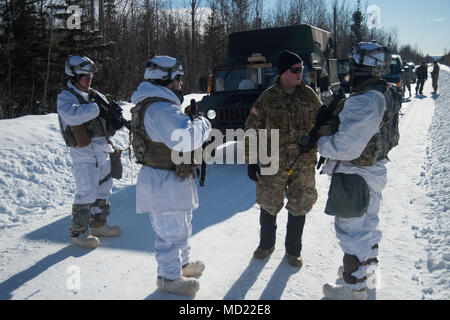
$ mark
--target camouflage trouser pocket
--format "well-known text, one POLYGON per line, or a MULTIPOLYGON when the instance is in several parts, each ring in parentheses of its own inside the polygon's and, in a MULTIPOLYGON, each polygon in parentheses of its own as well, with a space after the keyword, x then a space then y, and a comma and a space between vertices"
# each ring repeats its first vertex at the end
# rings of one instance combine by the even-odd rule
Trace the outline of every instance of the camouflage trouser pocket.
POLYGON ((92 204, 73 204, 72 209, 72 225, 69 229, 70 235, 73 237, 86 232, 88 228, 90 215, 90 211, 92 204))
POLYGON ((315 169, 312 165, 312 167, 301 167, 296 170, 289 180, 286 194, 288 201, 286 207, 290 213, 294 216, 305 215, 310 212, 318 197, 318 194, 315 185, 315 169))
POLYGON ((108 200, 104 199, 97 199, 93 205, 92 206, 92 210, 90 217, 89 226, 92 227, 97 228, 102 226, 106 224, 108 216, 109 216, 110 212, 110 205, 108 200))
POLYGON ((269 176, 260 175, 258 183, 256 185, 256 202, 265 210, 270 214, 275 215, 283 208, 284 204, 284 193, 286 189, 286 185, 287 177, 283 171, 283 175, 280 174, 269 176))

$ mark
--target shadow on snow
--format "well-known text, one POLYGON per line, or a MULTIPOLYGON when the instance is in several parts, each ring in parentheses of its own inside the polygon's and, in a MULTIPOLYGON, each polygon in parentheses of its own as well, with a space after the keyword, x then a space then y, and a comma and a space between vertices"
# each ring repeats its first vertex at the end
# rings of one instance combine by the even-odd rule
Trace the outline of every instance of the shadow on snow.
MULTIPOLYGON (((199 208, 193 212, 192 231, 193 235, 208 227, 229 219, 237 213, 247 210, 255 204, 255 184, 247 178, 246 165, 213 165, 207 167, 207 174, 204 187, 197 186, 200 204, 199 208)), ((109 197, 111 204, 111 213, 107 224, 121 226, 122 234, 116 238, 101 238, 101 248, 119 249, 141 251, 153 251, 155 235, 147 214, 136 214, 136 189, 134 185, 117 190, 109 197)), ((25 236, 28 240, 47 241, 61 243, 70 243, 70 238, 68 234, 68 229, 71 224, 71 213, 69 212, 66 217, 45 226, 30 233, 25 236)))

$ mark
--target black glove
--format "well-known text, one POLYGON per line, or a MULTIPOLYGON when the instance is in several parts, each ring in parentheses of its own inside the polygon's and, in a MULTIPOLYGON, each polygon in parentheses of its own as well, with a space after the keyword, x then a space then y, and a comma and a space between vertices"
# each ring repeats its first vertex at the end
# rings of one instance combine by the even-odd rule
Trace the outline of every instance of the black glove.
POLYGON ((300 153, 305 154, 309 152, 314 148, 316 147, 316 145, 318 138, 317 131, 313 130, 308 134, 304 134, 298 141, 296 146, 300 153))
POLYGON ((109 110, 113 118, 118 119, 120 120, 122 117, 122 111, 123 111, 119 104, 114 101, 112 101, 109 105, 109 110))
POLYGON ((184 109, 185 114, 187 114, 191 119, 192 120, 198 117, 199 116, 197 108, 196 100, 195 99, 191 99, 191 104, 184 109))
POLYGON ((260 168, 258 164, 251 164, 249 165, 248 166, 248 177, 252 180, 256 182, 258 182, 259 181, 258 176, 261 173, 260 168))
POLYGON ((322 105, 319 109, 317 113, 315 118, 315 122, 316 126, 320 127, 321 126, 327 121, 330 116, 330 112, 326 105, 322 105))
POLYGON ((114 131, 120 130, 123 126, 122 121, 121 123, 120 119, 112 118, 107 120, 107 123, 111 131, 116 132, 114 131))

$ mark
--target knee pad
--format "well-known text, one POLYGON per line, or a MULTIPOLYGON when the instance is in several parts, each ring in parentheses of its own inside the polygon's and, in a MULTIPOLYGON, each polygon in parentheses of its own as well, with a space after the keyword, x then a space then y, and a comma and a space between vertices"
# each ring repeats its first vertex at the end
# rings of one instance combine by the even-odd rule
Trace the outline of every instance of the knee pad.
POLYGON ((363 278, 359 279, 351 275, 353 272, 357 271, 360 266, 364 266, 368 265, 372 263, 378 263, 378 262, 377 258, 372 258, 367 260, 363 262, 360 262, 358 258, 354 255, 350 255, 346 253, 344 255, 343 261, 344 271, 343 275, 344 281, 350 284, 354 284, 358 283, 363 282, 368 279, 365 275, 363 278))
POLYGON ((354 255, 350 255, 345 253, 344 255, 343 262, 344 271, 343 276, 344 281, 350 284, 354 284, 362 282, 368 279, 364 276, 363 278, 359 279, 351 275, 354 272, 359 268, 361 264, 358 258, 354 255))

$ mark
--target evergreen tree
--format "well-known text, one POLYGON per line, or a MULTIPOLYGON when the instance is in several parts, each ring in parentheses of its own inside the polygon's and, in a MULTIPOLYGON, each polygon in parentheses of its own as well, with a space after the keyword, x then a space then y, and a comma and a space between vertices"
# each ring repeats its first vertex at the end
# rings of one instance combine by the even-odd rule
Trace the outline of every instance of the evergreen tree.
POLYGON ((365 19, 363 14, 361 11, 360 0, 358 0, 357 9, 352 15, 353 23, 351 26, 352 38, 353 44, 359 43, 359 42, 363 41, 363 39, 366 33, 366 27, 363 23, 365 19))
MULTIPOLYGON (((105 51, 111 47, 114 43, 105 43, 98 29, 91 30, 92 24, 91 14, 87 14, 89 8, 86 7, 86 1, 82 0, 65 0, 57 4, 52 4, 47 7, 52 13, 52 17, 56 18, 55 24, 53 49, 50 55, 51 59, 51 70, 52 84, 49 90, 49 96, 55 99, 57 94, 65 85, 66 76, 64 72, 65 63, 70 55, 80 55, 87 56, 100 66, 108 61, 105 58, 105 51), (76 6, 80 11, 79 21, 73 19, 74 12, 68 11, 70 6, 76 6), (78 26, 75 22, 79 22, 78 26)), ((100 72, 96 75, 95 80, 96 87, 100 86, 100 89, 104 88, 102 78, 105 77, 103 68, 100 68, 100 72)), ((51 101, 52 105, 52 111, 56 111, 56 101, 51 101)))
POLYGON ((45 36, 46 37, 45 21, 40 14, 38 4, 39 0, 16 0, 12 1, 4 1, 0 6, 0 72, 2 80, 0 83, 0 113, 1 117, 15 117, 31 113, 35 113, 39 112, 40 95, 38 94, 42 88, 43 80, 43 73, 45 69, 45 60, 40 58, 42 54, 46 52, 45 36))

